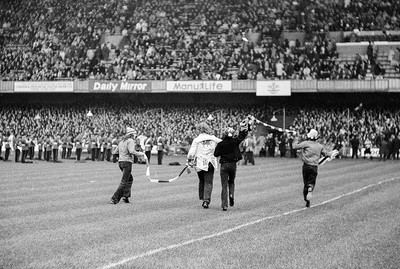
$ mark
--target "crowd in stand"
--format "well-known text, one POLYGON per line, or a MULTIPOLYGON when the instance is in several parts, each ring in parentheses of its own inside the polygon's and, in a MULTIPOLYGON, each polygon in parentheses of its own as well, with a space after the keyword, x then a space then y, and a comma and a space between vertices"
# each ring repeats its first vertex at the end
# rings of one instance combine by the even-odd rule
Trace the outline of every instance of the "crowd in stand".
POLYGON ((5 80, 105 79, 135 80, 264 79, 360 79, 365 78, 370 59, 362 59, 352 64, 341 63, 337 58, 336 41, 323 35, 316 35, 302 43, 298 40, 280 40, 282 30, 292 30, 325 33, 336 30, 349 30, 400 29, 398 1, 391 0, 383 1, 350 0, 346 1, 280 1, 276 0, 268 1, 214 1, 208 0, 180 1, 166 0, 156 1, 98 0, 77 2, 73 1, 0 1, 0 79, 5 80), (103 39, 109 35, 118 35, 122 37, 118 47, 103 39), (252 36, 261 33, 261 42, 253 42, 252 36))
MULTIPOLYGON (((269 122, 268 118, 272 113, 272 107, 255 106, 251 107, 233 107, 224 109, 216 114, 214 106, 198 106, 146 107, 135 106, 123 108, 117 105, 109 106, 92 106, 90 113, 80 105, 64 107, 56 106, 5 106, 0 108, 0 137, 5 151, 6 143, 9 148, 25 148, 25 159, 30 151, 33 155, 32 148, 38 145, 49 152, 54 149, 58 149, 65 146, 63 157, 70 158, 72 149, 77 145, 89 151, 94 147, 105 153, 125 134, 126 126, 133 126, 143 138, 161 135, 167 149, 171 147, 184 147, 191 144, 192 140, 196 135, 195 127, 198 122, 206 121, 212 126, 216 135, 221 136, 221 127, 231 126, 236 127, 245 115, 252 115, 263 122, 269 122)), ((348 156, 348 148, 353 148, 353 152, 357 152, 369 142, 369 147, 378 148, 382 158, 398 158, 400 133, 400 108, 377 109, 373 108, 340 111, 336 109, 300 108, 296 107, 286 110, 296 118, 288 130, 294 130, 303 136, 312 128, 318 130, 320 137, 328 147, 340 149, 343 157, 348 156)), ((292 157, 296 155, 291 149, 291 143, 293 136, 287 132, 283 133, 273 129, 259 130, 253 133, 257 149, 252 149, 256 153, 273 156, 279 151, 283 158, 288 151, 292 157), (264 137, 266 130, 268 137, 264 137)), ((102 154, 103 161, 110 158, 102 154)), ((92 158, 98 159, 100 155, 92 158)))

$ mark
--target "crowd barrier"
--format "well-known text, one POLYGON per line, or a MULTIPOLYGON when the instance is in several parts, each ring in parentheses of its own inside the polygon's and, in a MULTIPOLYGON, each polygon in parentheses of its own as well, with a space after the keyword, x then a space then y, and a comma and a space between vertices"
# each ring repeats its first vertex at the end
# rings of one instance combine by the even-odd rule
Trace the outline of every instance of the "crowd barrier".
POLYGON ((52 93, 60 92, 89 93, 112 93, 116 92, 133 93, 147 93, 190 92, 194 93, 198 92, 243 93, 255 93, 259 96, 288 96, 292 93, 343 92, 400 92, 400 79, 379 79, 375 80, 269 80, 240 80, 226 81, 222 80, 210 81, 203 81, 199 80, 193 81, 114 81, 88 80, 54 81, 0 81, 0 93, 37 93, 41 92, 52 93))
MULTIPOLYGON (((187 155, 191 145, 185 144, 172 144, 168 146, 166 153, 168 155, 187 155)), ((346 147, 344 151, 341 152, 342 156, 346 158, 351 158, 353 152, 351 147, 346 147)), ((380 158, 380 149, 373 147, 371 150, 371 156, 374 158, 380 158)), ((365 148, 363 147, 358 149, 357 155, 362 158, 367 156, 364 154, 365 148)), ((91 154, 88 150, 88 145, 84 143, 82 150, 82 154, 91 154)), ((261 147, 257 146, 254 151, 255 156, 259 156, 261 147)), ((153 155, 157 155, 157 146, 154 146, 150 153, 153 155)), ((278 145, 275 149, 275 156, 281 156, 278 145)), ((0 152, 1 152, 0 156, 4 156, 5 148, 3 144, 2 148, 0 145, 0 152)), ((39 148, 36 144, 34 150, 36 157, 38 154, 39 148)), ((59 151, 59 159, 61 159, 62 148, 61 144, 58 149, 59 151)), ((290 149, 291 148, 287 147, 286 152, 286 157, 289 157, 290 153, 290 149)), ((71 151, 74 155, 71 157, 75 157, 76 152, 76 148, 74 146, 71 151)), ((11 150, 11 160, 14 156, 15 149, 13 147, 11 150)), ((144 150, 144 145, 142 145, 142 149, 144 150)), ((22 148, 19 149, 22 150, 22 148)))
MULTIPOLYGON (((362 42, 355 42, 341 43, 337 43, 337 51, 339 54, 341 58, 352 56, 350 57, 355 57, 357 53, 361 55, 367 55, 367 50, 369 43, 370 42, 364 41, 362 42)), ((375 41, 374 44, 379 52, 380 53, 385 53, 387 54, 389 52, 390 48, 395 48, 400 46, 400 42, 396 41, 397 42, 381 41, 375 41)))
MULTIPOLYGON (((388 30, 385 35, 383 31, 359 31, 357 34, 353 31, 338 31, 322 32, 318 34, 326 36, 330 38, 334 38, 336 42, 344 42, 346 38, 348 38, 354 35, 358 38, 365 38, 373 40, 386 40, 386 36, 400 36, 400 31, 396 30, 388 30), (374 39, 374 37, 378 37, 381 39, 374 39)), ((306 37, 306 32, 288 31, 284 31, 282 34, 282 39, 294 40, 298 39, 302 44, 306 37)), ((348 44, 351 42, 346 42, 344 43, 348 44)), ((357 43, 360 44, 360 42, 357 43)))

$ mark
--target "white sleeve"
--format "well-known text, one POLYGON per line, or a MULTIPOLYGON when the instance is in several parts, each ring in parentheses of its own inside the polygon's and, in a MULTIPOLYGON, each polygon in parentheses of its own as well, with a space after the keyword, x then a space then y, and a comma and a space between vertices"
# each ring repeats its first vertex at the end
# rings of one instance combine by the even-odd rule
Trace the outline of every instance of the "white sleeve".
POLYGON ((196 139, 194 139, 189 150, 187 157, 187 159, 194 159, 195 155, 196 155, 198 140, 196 139))

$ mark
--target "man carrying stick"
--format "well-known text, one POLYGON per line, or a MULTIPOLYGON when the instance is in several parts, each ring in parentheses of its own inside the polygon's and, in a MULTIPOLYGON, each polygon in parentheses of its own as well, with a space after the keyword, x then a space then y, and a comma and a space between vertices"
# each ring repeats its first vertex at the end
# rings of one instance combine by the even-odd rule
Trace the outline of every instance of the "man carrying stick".
POLYGON ((190 148, 187 156, 188 162, 187 162, 190 167, 195 167, 199 180, 199 199, 203 201, 202 205, 204 209, 208 208, 211 201, 211 197, 213 186, 214 171, 216 170, 218 165, 217 160, 214 156, 214 152, 216 145, 222 140, 211 134, 211 129, 206 123, 202 122, 197 125, 196 128, 199 134, 193 141, 190 148))
POLYGON ((293 143, 293 149, 301 150, 300 156, 303 163, 302 172, 304 185, 303 192, 304 199, 306 202, 306 207, 310 207, 310 201, 316 182, 316 178, 318 174, 318 167, 321 156, 330 156, 331 160, 338 154, 338 150, 331 151, 327 151, 324 146, 316 141, 318 138, 318 133, 315 129, 311 129, 307 135, 307 140, 303 141, 299 143, 297 136, 293 143))
POLYGON ((122 178, 120 184, 111 199, 110 204, 118 204, 122 196, 125 203, 129 203, 129 198, 131 195, 131 190, 133 179, 133 177, 131 173, 133 160, 133 156, 142 157, 146 160, 146 163, 148 163, 145 153, 136 151, 135 146, 136 142, 135 141, 137 133, 133 128, 127 127, 127 131, 125 137, 120 141, 116 150, 116 154, 119 154, 119 158, 118 162, 120 170, 123 172, 122 178))

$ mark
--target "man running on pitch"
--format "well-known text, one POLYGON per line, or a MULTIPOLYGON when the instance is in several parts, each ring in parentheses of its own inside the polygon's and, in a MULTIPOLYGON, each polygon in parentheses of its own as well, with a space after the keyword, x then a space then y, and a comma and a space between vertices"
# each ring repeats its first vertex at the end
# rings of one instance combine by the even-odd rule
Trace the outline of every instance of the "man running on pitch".
POLYGON ((300 155, 303 162, 303 166, 302 170, 304 186, 303 191, 304 200, 306 201, 306 207, 310 207, 310 200, 312 196, 312 193, 315 187, 316 182, 316 178, 318 174, 318 169, 319 159, 323 156, 329 156, 333 159, 337 151, 327 151, 324 146, 317 142, 318 137, 318 133, 315 129, 311 129, 307 135, 308 140, 299 143, 297 136, 293 142, 293 149, 301 150, 300 155))

